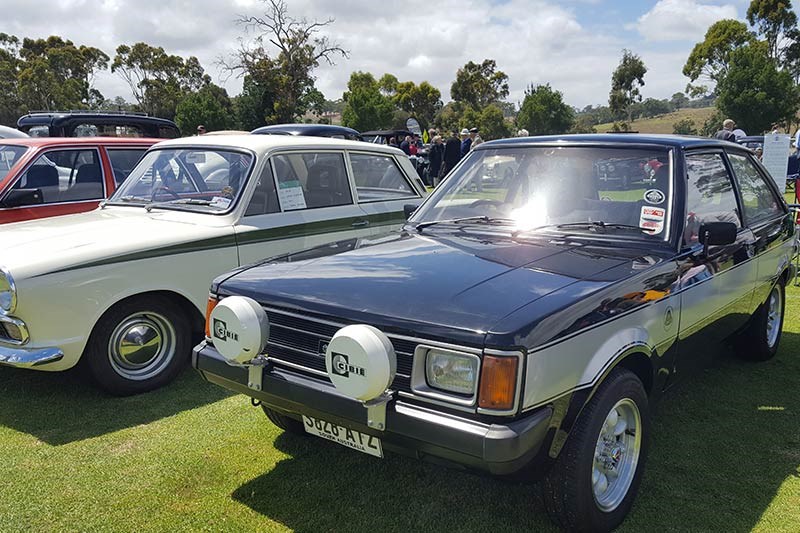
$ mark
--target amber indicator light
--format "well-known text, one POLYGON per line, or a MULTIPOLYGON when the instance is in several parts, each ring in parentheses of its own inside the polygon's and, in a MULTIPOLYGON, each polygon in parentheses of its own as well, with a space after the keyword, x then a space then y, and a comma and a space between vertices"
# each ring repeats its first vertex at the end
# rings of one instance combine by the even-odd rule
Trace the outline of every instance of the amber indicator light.
POLYGON ((487 355, 483 357, 478 403, 481 408, 500 410, 508 410, 513 407, 517 377, 518 357, 500 357, 487 355))
POLYGON ((211 338, 210 321, 211 314, 219 301, 215 296, 210 295, 208 299, 207 304, 205 319, 205 334, 206 338, 211 338))

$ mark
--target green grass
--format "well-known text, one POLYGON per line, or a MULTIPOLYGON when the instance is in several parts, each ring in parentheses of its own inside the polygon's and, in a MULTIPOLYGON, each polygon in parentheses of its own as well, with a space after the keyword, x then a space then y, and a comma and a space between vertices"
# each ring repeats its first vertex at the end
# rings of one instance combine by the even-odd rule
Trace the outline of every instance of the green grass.
MULTIPOLYGON (((300 438, 279 432, 243 395, 234 396, 201 380, 191 369, 168 389, 126 399, 104 397, 72 374, 46 374, 0 368, 0 531, 29 531, 552 531, 534 487, 454 471, 391 454, 381 461, 315 438, 300 438)), ((791 286, 787 292, 787 317, 779 354, 770 362, 754 364, 727 357, 667 395, 658 408, 648 465, 637 503, 621 531, 744 531, 795 532, 800 530, 800 289, 791 286)))
MULTIPOLYGON (((714 112, 716 108, 710 107, 705 108, 686 108, 670 113, 647 119, 634 120, 631 124, 631 129, 640 133, 648 133, 669 134, 673 134, 673 124, 683 119, 688 118, 694 121, 696 130, 700 130, 705 122, 714 112)), ((595 126, 597 133, 604 133, 610 131, 614 123, 605 123, 595 126)))

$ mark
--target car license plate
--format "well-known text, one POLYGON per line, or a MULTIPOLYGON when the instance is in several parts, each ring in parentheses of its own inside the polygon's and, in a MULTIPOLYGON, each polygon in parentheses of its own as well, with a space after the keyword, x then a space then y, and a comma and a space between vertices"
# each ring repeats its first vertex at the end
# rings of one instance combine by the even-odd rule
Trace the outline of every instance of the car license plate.
POLYGON ((304 426, 307 433, 335 442, 339 444, 370 455, 382 458, 383 456, 381 442, 379 438, 369 435, 341 426, 325 421, 303 415, 304 426))

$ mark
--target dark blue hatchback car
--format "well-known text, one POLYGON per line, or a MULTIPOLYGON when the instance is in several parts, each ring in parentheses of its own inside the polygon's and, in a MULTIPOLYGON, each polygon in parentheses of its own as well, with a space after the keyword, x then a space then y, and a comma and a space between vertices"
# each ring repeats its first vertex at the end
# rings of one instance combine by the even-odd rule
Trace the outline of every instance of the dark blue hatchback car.
POLYGON ((194 365, 207 380, 257 399, 272 422, 288 431, 315 435, 377 457, 391 451, 497 474, 519 473, 543 480, 546 507, 553 520, 567 529, 610 530, 620 524, 631 507, 642 476, 650 438, 651 404, 678 380, 705 365, 726 339, 738 334, 742 355, 759 361, 773 357, 778 349, 784 312, 784 287, 794 274, 790 261, 795 252, 794 223, 777 186, 748 149, 711 139, 634 135, 590 135, 516 139, 483 143, 470 153, 409 219, 402 233, 345 241, 248 266, 216 279, 210 293, 207 339, 194 350, 194 365))

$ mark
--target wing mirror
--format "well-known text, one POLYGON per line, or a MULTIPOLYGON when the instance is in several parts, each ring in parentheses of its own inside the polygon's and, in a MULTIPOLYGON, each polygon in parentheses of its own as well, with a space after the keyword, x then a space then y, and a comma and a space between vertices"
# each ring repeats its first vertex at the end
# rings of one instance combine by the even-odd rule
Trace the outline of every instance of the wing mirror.
POLYGON ((43 203, 43 197, 41 189, 36 188, 34 189, 11 189, 0 204, 1 207, 9 208, 35 205, 39 205, 43 203))
POLYGON ((407 220, 413 215, 416 210, 418 206, 414 204, 405 204, 403 209, 404 211, 405 219, 407 220))
POLYGON ((709 222, 701 225, 699 231, 699 236, 700 240, 703 244, 703 254, 707 257, 709 246, 718 245, 725 245, 735 243, 737 235, 737 229, 736 224, 729 222, 709 222))

